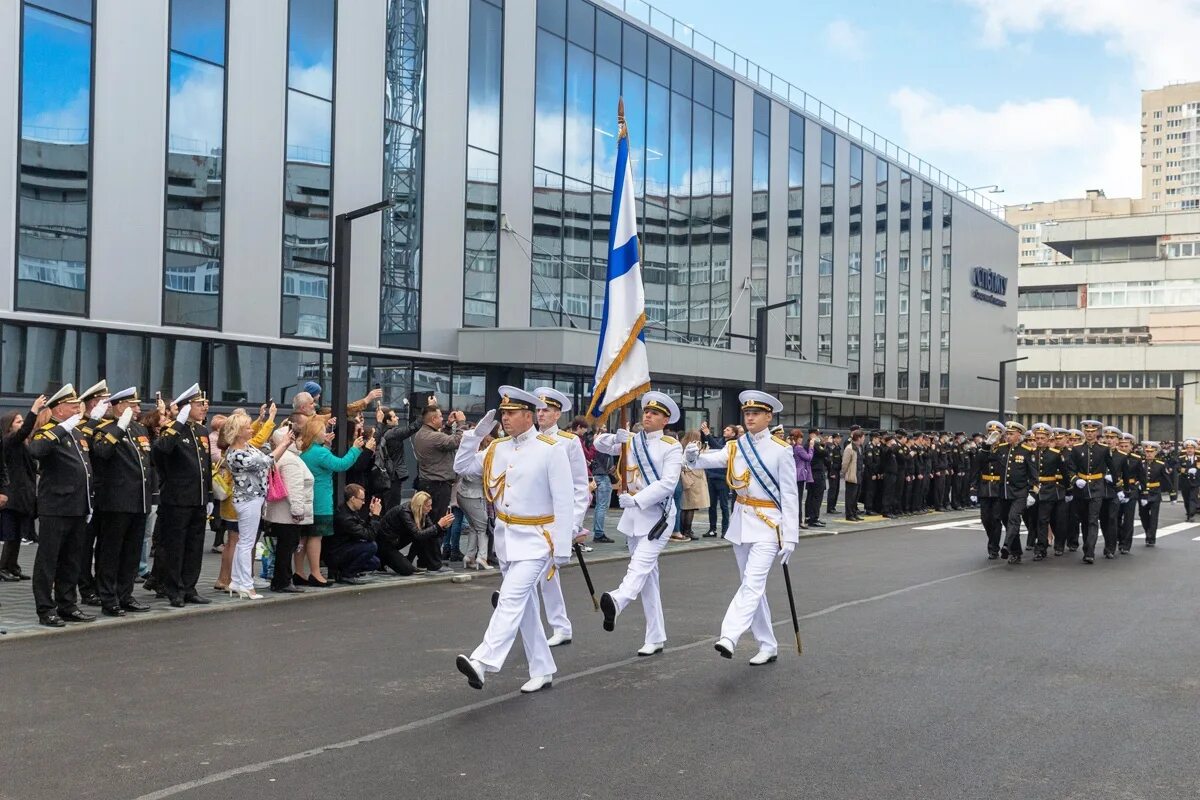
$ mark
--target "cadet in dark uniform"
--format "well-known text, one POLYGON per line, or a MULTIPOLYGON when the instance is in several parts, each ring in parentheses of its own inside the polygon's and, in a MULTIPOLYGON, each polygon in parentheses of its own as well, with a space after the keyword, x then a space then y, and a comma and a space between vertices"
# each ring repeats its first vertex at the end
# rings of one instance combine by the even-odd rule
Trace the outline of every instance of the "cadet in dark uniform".
POLYGON ((1067 445, 1063 448, 1064 466, 1068 473, 1068 480, 1067 493, 1065 499, 1067 522, 1067 530, 1065 534, 1066 546, 1070 552, 1074 552, 1078 549, 1081 539, 1086 532, 1087 517, 1081 518, 1080 514, 1081 504, 1075 501, 1080 492, 1075 486, 1071 474, 1072 450, 1085 442, 1084 435, 1081 430, 1072 428, 1067 431, 1067 445))
POLYGON ((1117 547, 1120 554, 1129 554, 1132 546, 1134 519, 1139 507, 1138 503, 1142 468, 1142 457, 1134 451, 1134 436, 1129 433, 1123 433, 1118 448, 1124 460, 1120 475, 1115 477, 1119 495, 1120 504, 1118 508, 1117 531, 1117 547))
POLYGON ((1099 532, 1101 509, 1104 502, 1106 479, 1111 479, 1111 455, 1108 447, 1097 441, 1102 424, 1095 420, 1084 420, 1081 424, 1085 442, 1072 448, 1067 466, 1077 512, 1083 531, 1083 563, 1094 564, 1094 551, 1099 532))
POLYGON ((1011 421, 1006 426, 1006 441, 991 448, 988 459, 988 464, 993 474, 999 476, 999 495, 995 504, 996 519, 1003 522, 1005 529, 1005 540, 1000 552, 1002 557, 1008 552, 1008 564, 1019 564, 1023 558, 1019 533, 1023 510, 1037 502, 1030 490, 1039 482, 1034 469, 1034 448, 1022 441, 1027 430, 1019 422, 1011 421))
POLYGON ((1105 477, 1104 498, 1100 514, 1100 526, 1104 544, 1103 552, 1106 559, 1113 559, 1116 555, 1118 539, 1119 509, 1122 503, 1123 491, 1117 484, 1121 481, 1125 467, 1125 458, 1118 448, 1122 434, 1119 428, 1112 426, 1104 426, 1102 430, 1102 442, 1110 450, 1110 470, 1105 477))
POLYGON ((902 490, 901 468, 899 457, 901 447, 894 434, 888 433, 883 438, 884 443, 879 453, 879 472, 882 477, 880 497, 883 516, 887 518, 893 518, 899 515, 902 490))
POLYGON ((984 527, 987 538, 987 551, 989 560, 1000 558, 1002 522, 998 516, 997 508, 1002 496, 1000 484, 1002 477, 991 462, 992 450, 1000 444, 999 440, 1004 427, 1000 421, 992 420, 986 424, 987 437, 976 452, 975 463, 972 472, 971 500, 979 502, 981 523, 984 527))
POLYGON ((73 386, 68 384, 50 397, 51 420, 34 433, 28 446, 29 454, 38 462, 39 472, 37 503, 39 514, 39 544, 35 560, 32 587, 40 624, 50 627, 64 627, 65 621, 90 622, 96 618, 78 609, 76 589, 80 561, 79 550, 87 523, 92 517, 92 475, 87 442, 75 429, 81 420, 80 403, 73 386))
POLYGON ((149 432, 134 419, 141 403, 135 386, 112 395, 109 415, 96 423, 91 449, 96 475, 95 506, 98 520, 97 553, 97 584, 104 614, 111 616, 124 616, 126 611, 147 612, 151 608, 133 599, 132 593, 140 559, 146 523, 152 499, 153 473, 149 432))
POLYGON ((1200 460, 1197 456, 1197 444, 1195 440, 1189 439, 1184 442, 1183 450, 1176 473, 1178 478, 1177 485, 1178 492, 1182 495, 1187 522, 1192 522, 1196 512, 1197 498, 1197 486, 1200 486, 1200 460))
MULTIPOLYGON (((1065 524, 1061 520, 1065 513, 1064 499, 1067 485, 1062 450, 1051 445, 1051 427, 1044 423, 1037 423, 1032 428, 1033 442, 1036 449, 1033 455, 1034 467, 1037 474, 1037 483, 1034 489, 1037 501, 1034 508, 1032 532, 1035 562, 1046 558, 1049 542, 1049 532, 1052 526, 1057 531, 1063 531, 1065 524)), ((1062 541, 1056 534, 1055 545, 1055 554, 1062 555, 1062 541)))
POLYGON ((1172 503, 1176 502, 1178 494, 1178 469, 1180 457, 1179 449, 1181 445, 1177 442, 1168 442, 1159 452, 1164 462, 1167 474, 1166 479, 1168 483, 1164 486, 1164 490, 1169 490, 1169 499, 1172 503))
MULTIPOLYGON (((94 517, 87 524, 79 550, 80 560, 78 587, 81 602, 90 606, 101 606, 95 573, 96 551, 98 520, 94 517)), ((102 380, 77 395, 82 407, 82 420, 75 431, 82 439, 91 442, 98 422, 104 417, 108 410, 110 393, 106 381, 102 380)))
POLYGON ((1143 442, 1144 455, 1141 465, 1139 480, 1139 514, 1145 537, 1145 546, 1154 548, 1155 544, 1162 490, 1170 488, 1166 478, 1170 474, 1166 463, 1163 459, 1157 458, 1158 442, 1143 442))
POLYGON ((207 415, 208 401, 195 383, 174 401, 179 409, 176 419, 164 427, 152 446, 154 466, 160 481, 160 502, 158 516, 160 531, 159 555, 164 561, 160 574, 165 592, 173 607, 182 607, 185 603, 206 604, 211 602, 197 593, 196 584, 199 578, 205 537, 205 522, 212 509, 211 480, 211 457, 209 451, 208 430, 203 423, 207 415))

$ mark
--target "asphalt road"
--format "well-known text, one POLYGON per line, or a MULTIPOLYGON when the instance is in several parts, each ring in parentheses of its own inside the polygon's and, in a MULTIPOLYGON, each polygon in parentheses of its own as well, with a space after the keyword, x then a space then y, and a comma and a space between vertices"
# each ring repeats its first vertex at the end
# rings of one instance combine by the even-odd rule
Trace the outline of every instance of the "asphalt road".
MULTIPOLYGON (((641 608, 631 606, 611 634, 603 632, 575 569, 565 573, 576 642, 555 652, 560 670, 553 688, 531 697, 515 693, 527 676, 519 644, 502 672, 476 693, 454 669, 454 654, 471 651, 486 624, 493 581, 405 588, 162 622, 9 642, 0 652, 1 798, 178 798, 182 800, 317 798, 798 798, 1182 798, 1198 796, 1197 711, 1200 707, 1199 526, 1164 537, 1152 551, 1136 541, 1134 555, 1085 567, 1076 554, 1013 567, 984 560, 983 533, 962 529, 916 530, 904 527, 803 541, 793 565, 805 650, 796 656, 781 577, 771 579, 771 600, 782 652, 776 665, 747 667, 755 645, 745 636, 733 661, 721 660, 710 646, 738 577, 729 551, 685 553, 662 561, 670 650, 660 658, 633 658, 642 640, 641 608)), ((610 563, 592 568, 600 587, 616 585, 624 566, 610 563)), ((1162 526, 1182 521, 1180 508, 1165 506, 1162 526)))

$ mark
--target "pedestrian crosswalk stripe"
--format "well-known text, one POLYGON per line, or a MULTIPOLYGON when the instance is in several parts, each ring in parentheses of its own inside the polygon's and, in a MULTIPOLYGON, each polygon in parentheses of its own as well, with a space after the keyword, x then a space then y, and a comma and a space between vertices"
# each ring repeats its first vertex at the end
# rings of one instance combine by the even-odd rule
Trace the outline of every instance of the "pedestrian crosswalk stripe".
MULTIPOLYGON (((1194 528, 1200 526, 1200 523, 1194 523, 1182 522, 1161 528, 1157 531, 1156 538, 1167 536, 1194 528)), ((1146 534, 1142 533, 1132 537, 1138 539, 1144 539, 1146 534)))

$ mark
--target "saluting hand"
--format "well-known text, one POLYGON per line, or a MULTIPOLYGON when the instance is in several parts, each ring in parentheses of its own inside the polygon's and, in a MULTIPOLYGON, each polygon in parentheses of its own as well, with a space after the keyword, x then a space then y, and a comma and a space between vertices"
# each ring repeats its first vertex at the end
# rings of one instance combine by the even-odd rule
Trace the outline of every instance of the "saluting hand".
POLYGON ((34 401, 31 407, 31 413, 36 414, 40 413, 46 406, 48 399, 46 395, 39 395, 34 401))
POLYGON ((175 419, 181 425, 186 423, 190 415, 191 403, 184 403, 179 409, 175 419))
POLYGON ((127 407, 122 413, 117 422, 117 427, 123 431, 126 431, 132 419, 133 413, 132 407, 127 407))

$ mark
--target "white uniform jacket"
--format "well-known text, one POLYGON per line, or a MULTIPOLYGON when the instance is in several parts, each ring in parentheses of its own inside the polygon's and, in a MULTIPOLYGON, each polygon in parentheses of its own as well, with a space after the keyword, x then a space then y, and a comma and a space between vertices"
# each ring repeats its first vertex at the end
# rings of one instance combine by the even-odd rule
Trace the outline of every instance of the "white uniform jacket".
POLYGON ((721 450, 710 450, 699 454, 695 469, 726 469, 726 482, 737 495, 726 539, 735 544, 778 541, 776 528, 783 541, 799 542, 799 502, 795 462, 791 446, 765 429, 757 434, 748 434, 728 443, 721 450), (750 461, 782 505, 782 513, 750 469, 750 461), (745 439, 752 435, 757 453, 775 480, 768 477, 745 439))
POLYGON ((482 476, 485 496, 496 510, 495 543, 498 558, 505 562, 527 560, 549 556, 570 557, 574 519, 574 500, 566 442, 558 437, 542 435, 533 427, 518 436, 498 438, 484 451, 478 451, 483 431, 465 433, 456 454, 453 466, 459 475, 482 476))
MULTIPOLYGON (((646 463, 646 473, 639 466, 638 456, 644 464, 648 453, 642 449, 642 433, 633 434, 625 446, 624 467, 628 493, 634 497, 637 507, 624 509, 617 529, 626 536, 646 536, 662 516, 663 503, 673 500, 682 465, 682 448, 677 440, 660 432, 646 432, 645 441, 653 467, 646 463), (654 469, 658 474, 658 479, 654 479, 654 469)), ((617 457, 621 454, 622 447, 614 434, 601 434, 594 439, 594 446, 600 451, 617 457)), ((672 501, 671 512, 668 516, 668 534, 673 525, 674 516, 677 512, 672 501)))
POLYGON ((582 527, 591 500, 590 480, 582 442, 574 433, 560 430, 556 424, 544 431, 545 435, 560 438, 560 444, 567 452, 574 492, 574 512, 573 519, 574 531, 579 531, 582 527))

